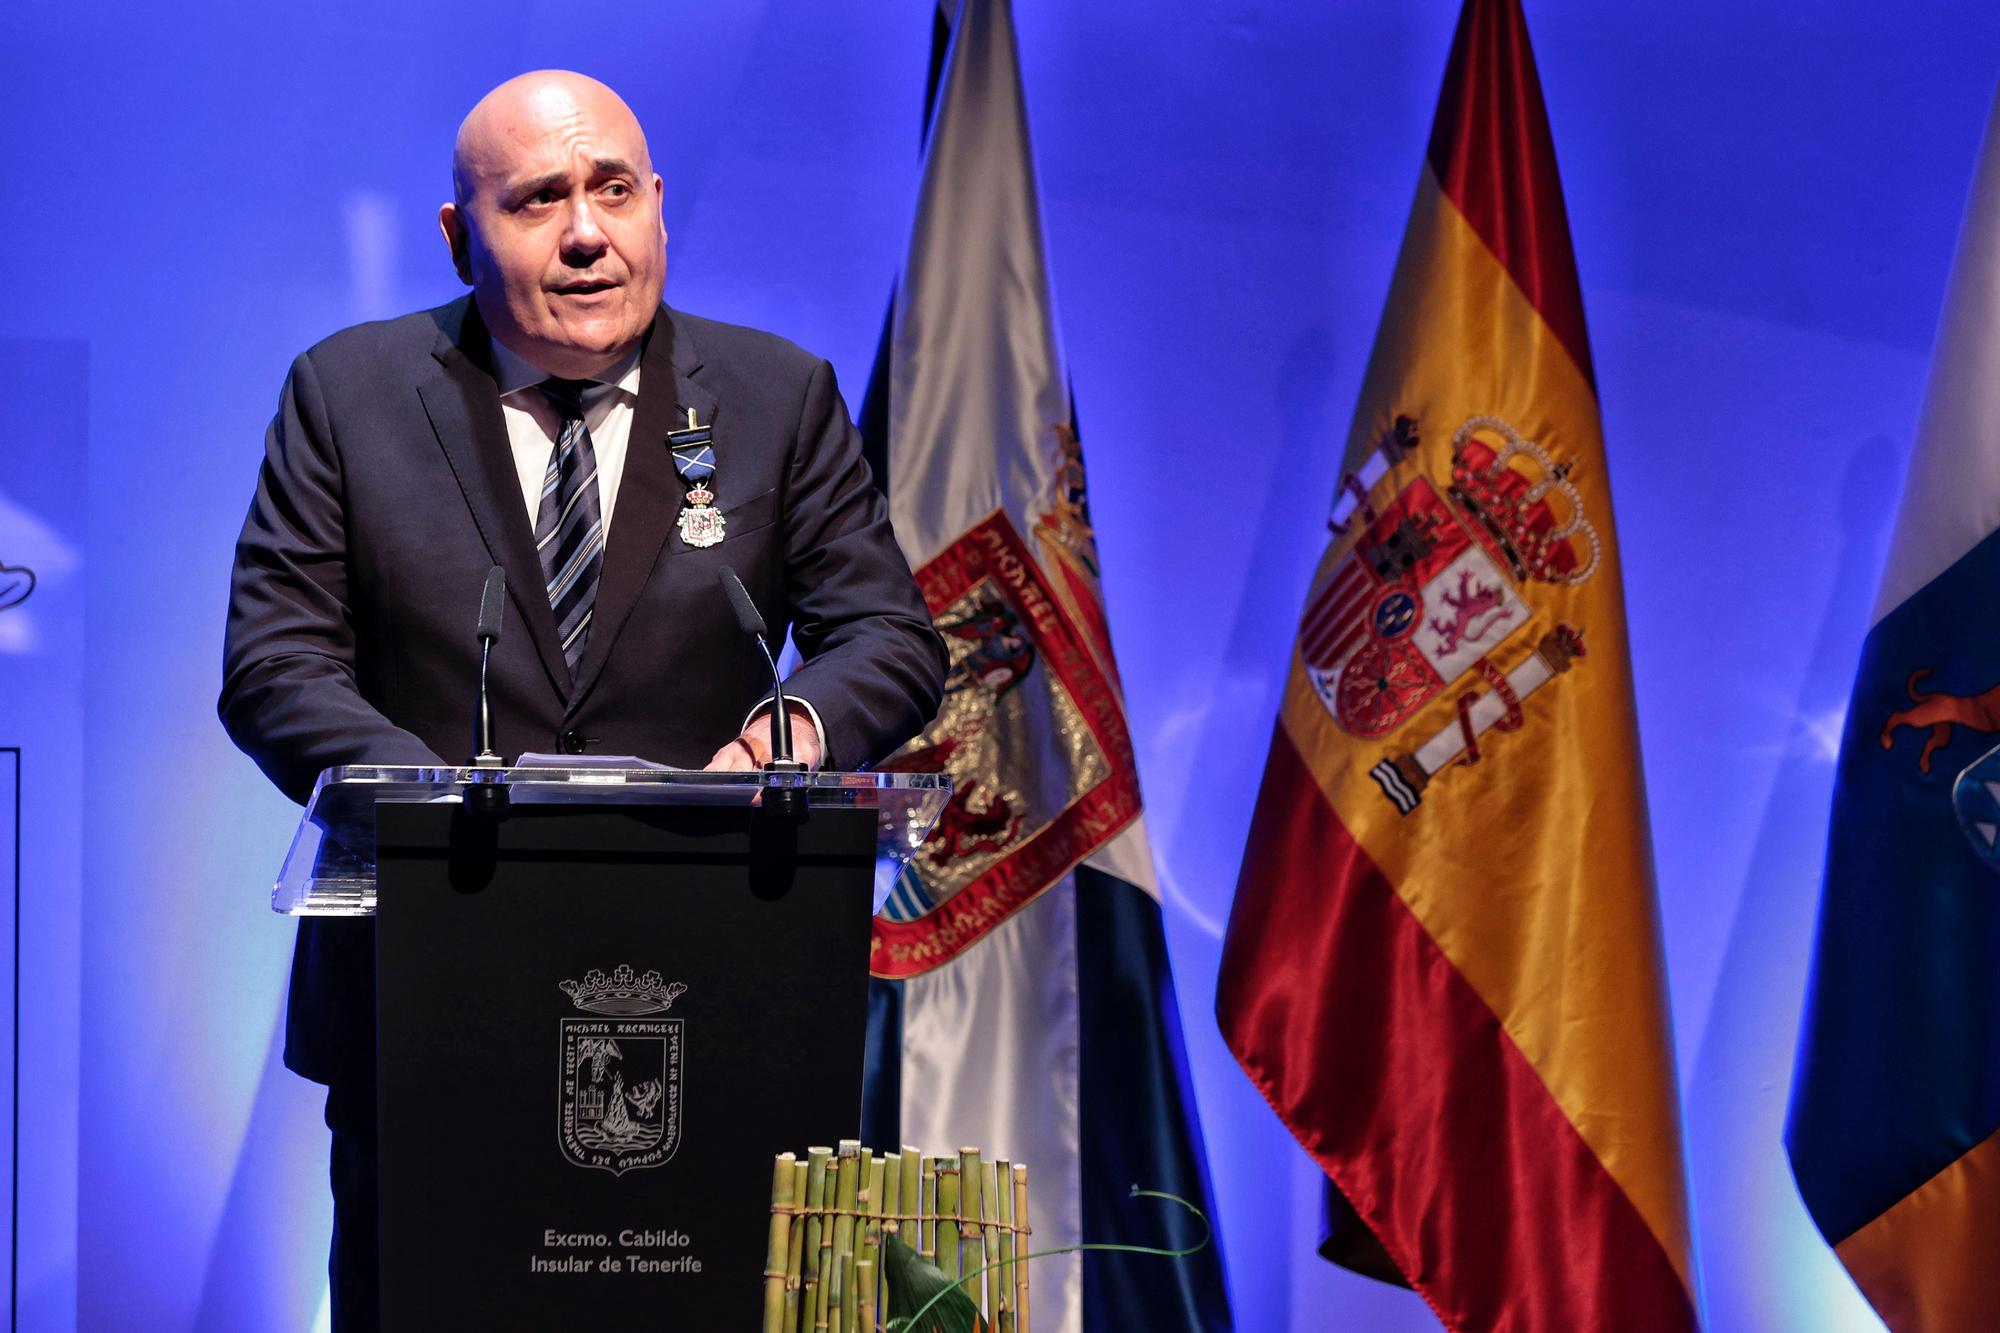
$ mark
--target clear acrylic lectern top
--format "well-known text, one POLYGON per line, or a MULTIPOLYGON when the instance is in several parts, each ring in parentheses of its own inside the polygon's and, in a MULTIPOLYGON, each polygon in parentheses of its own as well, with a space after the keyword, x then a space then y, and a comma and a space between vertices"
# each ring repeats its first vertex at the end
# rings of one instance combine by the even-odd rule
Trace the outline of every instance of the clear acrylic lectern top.
POLYGON ((328 769, 319 777, 273 890, 273 909, 287 915, 360 916, 375 912, 376 885, 375 806, 378 801, 460 802, 468 786, 504 785, 509 804, 544 806, 574 804, 753 806, 767 788, 803 789, 814 806, 876 809, 878 813, 878 888, 883 888, 920 845, 951 795, 950 779, 940 774, 868 772, 764 773, 586 767, 467 768, 391 766, 347 766, 328 769))

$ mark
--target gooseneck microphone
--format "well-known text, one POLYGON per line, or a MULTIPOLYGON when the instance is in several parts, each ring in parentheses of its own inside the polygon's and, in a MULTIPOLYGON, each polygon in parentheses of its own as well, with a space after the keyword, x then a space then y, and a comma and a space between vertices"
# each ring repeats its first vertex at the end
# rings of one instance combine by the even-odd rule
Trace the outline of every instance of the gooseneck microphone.
POLYGON ((504 765, 501 756, 495 752, 488 686, 488 672, 492 647, 501 634, 506 582, 504 570, 497 565, 490 568, 485 580, 480 605, 477 632, 481 647, 473 765, 477 768, 496 768, 504 765))
POLYGON ((719 569, 719 579, 735 613, 742 633, 755 639, 769 666, 773 681, 773 736, 772 759, 764 765, 765 771, 804 772, 806 766, 794 760, 788 710, 778 669, 766 637, 766 625, 745 587, 731 567, 724 565, 719 569))

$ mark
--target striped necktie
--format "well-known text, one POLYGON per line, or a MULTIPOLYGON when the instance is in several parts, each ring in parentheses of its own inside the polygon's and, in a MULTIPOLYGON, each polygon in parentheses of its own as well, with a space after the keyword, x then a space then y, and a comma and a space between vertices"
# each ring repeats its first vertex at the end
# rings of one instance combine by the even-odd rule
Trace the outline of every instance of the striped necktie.
POLYGON ((597 465, 582 407, 582 397, 591 382, 550 378, 537 386, 561 413, 562 423, 544 479, 535 531, 539 559, 572 681, 578 676, 590 628, 605 539, 597 481, 597 465))

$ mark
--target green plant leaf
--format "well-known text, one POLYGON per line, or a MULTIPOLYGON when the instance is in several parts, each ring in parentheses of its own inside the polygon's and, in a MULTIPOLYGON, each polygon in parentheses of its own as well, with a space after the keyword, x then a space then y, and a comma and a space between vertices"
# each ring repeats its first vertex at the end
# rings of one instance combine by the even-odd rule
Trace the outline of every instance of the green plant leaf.
POLYGON ((889 1328, 900 1333, 985 1333, 986 1325, 973 1301, 943 1272, 923 1259, 896 1235, 886 1235, 882 1241, 883 1273, 887 1289, 889 1328), (921 1311, 922 1324, 911 1322, 921 1311))

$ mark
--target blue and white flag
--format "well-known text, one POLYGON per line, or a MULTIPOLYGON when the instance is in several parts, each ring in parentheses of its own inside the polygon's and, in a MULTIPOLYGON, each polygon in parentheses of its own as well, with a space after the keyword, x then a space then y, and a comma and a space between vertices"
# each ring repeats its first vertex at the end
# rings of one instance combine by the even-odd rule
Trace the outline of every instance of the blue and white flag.
POLYGON ((1809 1213, 1873 1306, 1895 1333, 1930 1333, 1994 1326, 2000 1296, 2000 949, 2000 587, 2000 102, 1995 102, 1962 230, 1892 546, 1851 700, 1839 763, 1817 942, 1786 1139, 1793 1170, 1809 1213))
MULTIPOLYGON (((1051 299, 1038 197, 1010 10, 1005 0, 967 0, 940 13, 922 181, 909 248, 862 417, 899 537, 952 655, 945 700, 934 724, 883 767, 950 773, 955 798, 876 921, 867 1140, 946 1153, 966 1144, 1029 1166, 1035 1251, 1087 1241, 1181 1247, 1199 1238, 1202 1226, 1179 1208, 1131 1196, 1132 1186, 1182 1195, 1213 1217, 1122 696, 1105 619, 1083 467, 1051 299)), ((1182 1260, 1097 1252, 1038 1261, 1032 1272, 1036 1333, 1119 1328, 1222 1330, 1231 1327, 1218 1247, 1182 1260)))

